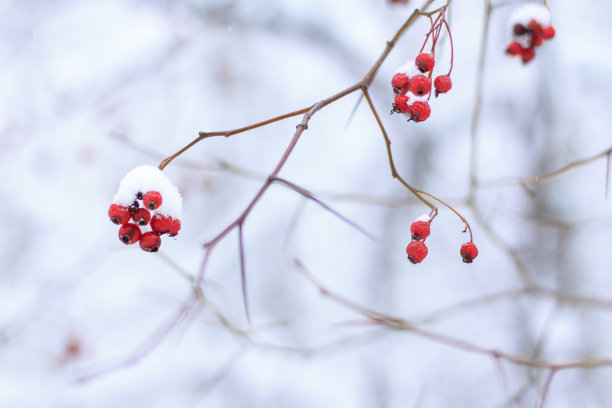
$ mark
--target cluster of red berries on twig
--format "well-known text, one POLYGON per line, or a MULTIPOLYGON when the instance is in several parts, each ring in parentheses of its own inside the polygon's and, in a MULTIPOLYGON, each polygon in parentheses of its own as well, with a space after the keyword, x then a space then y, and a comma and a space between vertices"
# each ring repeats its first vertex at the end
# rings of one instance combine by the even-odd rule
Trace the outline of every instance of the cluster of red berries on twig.
POLYGON ((541 46, 545 40, 549 40, 555 36, 555 30, 550 23, 550 12, 546 6, 534 4, 527 4, 514 11, 510 18, 510 22, 512 33, 512 40, 506 49, 508 55, 520 57, 523 63, 526 64, 535 58, 535 48, 541 46))
POLYGON ((450 76, 453 62, 452 45, 452 39, 448 25, 445 19, 445 7, 435 20, 431 20, 432 27, 427 35, 420 52, 414 60, 410 60, 396 71, 392 79, 391 83, 395 96, 392 106, 392 113, 401 113, 407 115, 410 121, 421 122, 429 118, 431 111, 429 101, 433 87, 436 98, 439 94, 448 92, 452 87, 452 82, 450 76), (451 55, 450 68, 447 74, 438 76, 432 80, 433 70, 435 63, 435 50, 442 28, 446 29, 449 35, 451 47, 451 55), (422 52, 431 37, 432 42, 431 53, 422 52))
MULTIPOLYGON (((433 219, 428 215, 422 215, 415 220, 411 225, 410 229, 412 241, 406 246, 406 251, 409 261, 414 264, 420 263, 424 260, 428 253, 428 249, 425 243, 425 239, 430 235, 430 226, 433 219)), ((472 263, 474 259, 478 256, 478 250, 475 244, 471 240, 463 244, 460 249, 460 255, 464 263, 472 263)))
POLYGON ((122 180, 108 212, 109 217, 112 222, 120 226, 118 235, 120 240, 127 246, 139 242, 141 249, 148 252, 157 252, 161 244, 161 235, 166 234, 172 237, 177 235, 181 227, 180 216, 182 201, 179 193, 176 188, 156 166, 140 166, 128 173, 122 180))

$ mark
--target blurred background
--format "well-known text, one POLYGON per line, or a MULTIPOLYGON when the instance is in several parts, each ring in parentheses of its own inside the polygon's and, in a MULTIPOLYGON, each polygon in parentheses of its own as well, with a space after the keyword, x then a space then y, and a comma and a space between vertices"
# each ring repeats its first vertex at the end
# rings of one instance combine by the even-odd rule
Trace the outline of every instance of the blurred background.
MULTIPOLYGON (((79 1, 4 0, 0 2, 0 259, 0 407, 533 407, 540 397, 549 370, 530 368, 437 342, 426 337, 365 322, 364 317, 324 296, 295 268, 295 259, 333 291, 359 304, 406 320, 421 328, 488 349, 555 363, 612 357, 612 226, 606 153, 577 167, 570 164, 612 148, 610 27, 612 4, 604 0, 548 1, 557 35, 538 49, 536 59, 527 66, 503 54, 509 41, 508 16, 522 1, 501 2, 490 15, 483 72, 478 67, 486 15, 485 1, 454 1, 447 15, 454 39, 453 90, 431 101, 432 117, 418 125, 390 112, 393 95, 389 82, 396 68, 417 55, 430 25, 424 17, 406 32, 379 71, 369 91, 391 139, 397 169, 409 183, 448 202, 470 222, 481 255, 470 266, 461 262, 458 248, 469 239, 459 218, 442 205, 427 242, 430 254, 420 266, 408 263, 405 252, 411 221, 429 210, 391 177, 383 138, 369 107, 354 93, 316 113, 281 174, 373 234, 373 241, 306 198, 279 185, 271 186, 243 226, 251 324, 247 323, 242 300, 237 232, 231 233, 212 251, 203 284, 207 302, 170 329, 166 328, 188 299, 203 259, 202 244, 217 235, 241 213, 277 163, 301 119, 297 117, 229 138, 207 139, 170 164, 165 171, 183 194, 182 230, 176 238, 165 238, 157 255, 123 245, 106 213, 123 174, 142 164, 156 165, 204 131, 233 129, 311 105, 359 81, 418 3, 395 4, 382 0, 257 0, 133 0, 79 1), (552 178, 533 179, 568 165, 572 167, 552 178), (482 105, 476 105, 479 80, 482 84, 482 105)), ((554 377, 545 402, 548 407, 603 407, 611 405, 612 368, 560 370, 554 377)), ((451 58, 448 37, 443 34, 434 75, 446 73, 451 58)))

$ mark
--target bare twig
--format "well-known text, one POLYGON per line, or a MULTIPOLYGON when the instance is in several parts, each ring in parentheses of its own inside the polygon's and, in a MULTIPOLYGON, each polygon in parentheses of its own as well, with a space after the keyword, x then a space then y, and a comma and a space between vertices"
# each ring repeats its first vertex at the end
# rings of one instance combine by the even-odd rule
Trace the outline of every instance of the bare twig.
POLYGON ((552 368, 551 368, 546 378, 536 406, 536 408, 543 408, 551 383, 553 378, 556 373, 556 369, 552 368))
POLYGON ((607 188, 609 171, 609 158, 612 153, 612 147, 588 157, 570 162, 559 168, 549 172, 534 177, 522 178, 507 178, 483 181, 478 183, 478 187, 488 188, 493 187, 498 187, 508 185, 537 185, 547 182, 564 174, 571 170, 585 165, 602 158, 606 157, 606 192, 607 188))
POLYGON ((313 201, 323 208, 331 213, 364 235, 373 240, 376 240, 376 236, 369 232, 359 225, 349 219, 330 207, 326 204, 314 196, 312 193, 301 187, 284 179, 277 177, 275 177, 270 180, 285 186, 307 198, 313 201))
POLYGON ((593 358, 563 362, 557 362, 522 356, 485 347, 446 335, 434 332, 417 326, 403 319, 376 311, 335 293, 326 287, 298 261, 296 261, 296 268, 303 275, 325 296, 337 303, 367 318, 371 324, 387 327, 391 329, 413 333, 418 336, 461 350, 487 356, 496 359, 502 359, 521 366, 536 368, 544 368, 556 371, 565 369, 611 367, 612 363, 612 358, 593 358))

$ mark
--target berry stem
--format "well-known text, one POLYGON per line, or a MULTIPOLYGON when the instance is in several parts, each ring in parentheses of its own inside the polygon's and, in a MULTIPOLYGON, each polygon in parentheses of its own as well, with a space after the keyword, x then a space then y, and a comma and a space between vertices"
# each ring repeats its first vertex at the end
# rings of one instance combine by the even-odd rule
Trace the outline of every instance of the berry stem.
POLYGON ((436 215, 438 211, 436 206, 421 195, 422 192, 418 191, 404 180, 397 171, 393 158, 391 148, 391 142, 379 116, 375 108, 372 100, 367 89, 363 87, 362 91, 377 122, 384 138, 388 157, 388 161, 390 166, 392 177, 399 180, 402 185, 403 185, 420 200, 430 208, 436 215))
MULTIPOLYGON (((469 232, 470 240, 471 243, 473 241, 473 237, 471 228, 467 220, 456 210, 450 205, 444 201, 437 197, 429 193, 422 191, 418 191, 419 194, 422 194, 427 196, 439 202, 445 206, 458 216, 465 226, 463 231, 461 232, 469 232)), ((433 220, 434 217, 430 218, 433 220)))
POLYGON ((450 67, 447 75, 450 76, 451 73, 453 68, 454 54, 454 49, 452 36, 450 28, 446 20, 444 20, 444 24, 446 28, 449 37, 450 47, 451 56, 450 57, 450 67))

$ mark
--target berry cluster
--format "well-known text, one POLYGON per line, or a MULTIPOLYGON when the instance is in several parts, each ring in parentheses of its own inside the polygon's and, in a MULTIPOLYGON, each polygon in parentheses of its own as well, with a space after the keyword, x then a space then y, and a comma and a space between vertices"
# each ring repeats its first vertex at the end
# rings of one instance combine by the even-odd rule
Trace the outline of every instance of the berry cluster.
POLYGON ((547 7, 535 4, 527 4, 516 10, 510 17, 510 22, 512 33, 512 40, 506 49, 508 55, 520 57, 523 63, 526 64, 535 58, 535 48, 541 46, 545 40, 553 38, 555 34, 555 30, 550 23, 550 13, 547 7))
POLYGON ((176 188, 156 166, 140 166, 129 172, 122 180, 108 212, 109 217, 112 222, 120 226, 119 231, 119 238, 124 244, 129 245, 139 242, 141 249, 148 252, 157 252, 161 244, 161 235, 166 234, 172 237, 177 235, 181 227, 180 216, 182 201, 179 193, 176 188))
MULTIPOLYGON (((432 71, 435 64, 435 60, 433 55, 428 53, 421 53, 412 61, 410 61, 398 69, 392 79, 391 83, 393 90, 396 95, 392 107, 392 113, 399 113, 406 114, 411 121, 420 122, 425 120, 430 117, 431 109, 428 102, 432 87, 432 71)), ((433 81, 433 86, 436 97, 440 94, 448 92, 452 88, 452 83, 449 75, 442 75, 437 77, 433 81)))
MULTIPOLYGON (((422 215, 415 220, 411 225, 410 229, 412 241, 406 246, 406 251, 409 261, 414 264, 421 263, 428 254, 428 249, 425 243, 425 239, 430 235, 430 227, 432 219, 429 215, 422 215)), ((471 240, 460 247, 460 254, 464 263, 472 263, 474 259, 478 256, 478 250, 475 244, 471 240)))

